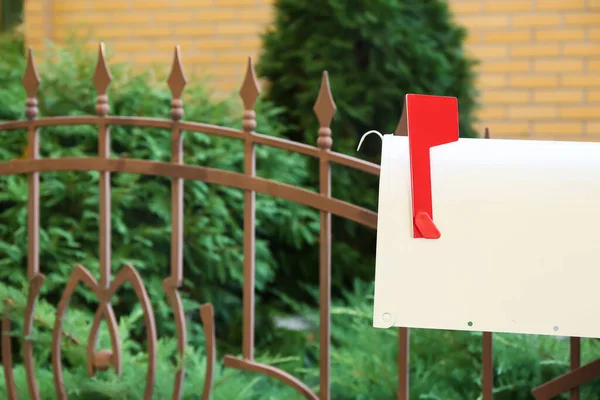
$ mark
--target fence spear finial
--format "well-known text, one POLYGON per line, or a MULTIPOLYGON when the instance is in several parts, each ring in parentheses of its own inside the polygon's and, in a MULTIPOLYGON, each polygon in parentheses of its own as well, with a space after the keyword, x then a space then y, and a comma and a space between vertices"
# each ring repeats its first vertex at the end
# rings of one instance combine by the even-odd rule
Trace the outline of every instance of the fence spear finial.
POLYGON ((171 71, 167 80, 168 85, 172 95, 171 116, 173 120, 178 121, 182 119, 184 114, 182 97, 183 91, 187 83, 187 79, 184 73, 181 58, 180 46, 176 45, 174 52, 174 56, 171 71))
POLYGON ((97 100, 96 109, 97 115, 103 117, 107 115, 109 110, 107 91, 112 79, 111 74, 107 66, 105 54, 105 44, 100 42, 98 54, 98 58, 94 75, 93 80, 97 93, 97 100))
POLYGON ((323 71, 321 84, 318 96, 313 108, 314 111, 319 121, 320 126, 319 131, 319 136, 317 140, 317 146, 324 150, 330 150, 332 146, 332 141, 330 125, 337 108, 332 95, 327 71, 323 71))
POLYGON ((244 105, 243 128, 245 132, 252 132, 256 127, 256 115, 254 109, 257 100, 260 94, 260 87, 256 75, 252 57, 248 58, 246 73, 241 87, 239 93, 244 105))
POLYGON ((33 120, 38 116, 37 97, 37 93, 40 83, 40 79, 35 65, 32 48, 30 46, 28 49, 27 65, 22 80, 22 84, 26 92, 26 96, 27 96, 25 113, 28 120, 33 120))

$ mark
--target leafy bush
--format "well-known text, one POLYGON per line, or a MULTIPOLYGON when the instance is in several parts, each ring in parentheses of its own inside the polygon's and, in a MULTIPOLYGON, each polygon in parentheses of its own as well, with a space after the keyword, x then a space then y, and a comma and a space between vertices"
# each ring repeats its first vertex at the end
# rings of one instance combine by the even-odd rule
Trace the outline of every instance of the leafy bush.
MULTIPOLYGON (((122 345, 122 375, 117 377, 111 369, 105 372, 98 372, 94 378, 88 378, 86 366, 86 342, 93 317, 87 312, 76 309, 69 312, 63 322, 63 348, 64 382, 68 397, 75 400, 95 399, 100 400, 138 400, 144 391, 146 383, 147 359, 146 351, 130 335, 130 329, 143 323, 142 310, 137 306, 130 314, 120 316, 119 333, 122 345)), ((294 398, 292 390, 267 377, 224 368, 219 361, 215 371, 212 400, 241 400, 254 399, 277 400, 283 398, 294 398)), ((36 372, 41 399, 56 399, 51 367, 49 361, 54 320, 56 309, 46 301, 40 301, 34 316, 36 328, 33 337, 36 372)), ((186 352, 186 378, 182 400, 198 400, 203 389, 206 366, 203 332, 190 330, 196 337, 201 338, 196 346, 189 346, 186 352)), ((177 365, 173 360, 176 354, 176 341, 171 338, 158 340, 154 399, 168 399, 171 395, 177 365)), ((7 317, 13 322, 13 335, 19 338, 26 304, 26 292, 13 289, 0 283, 0 299, 10 299, 9 303, 0 302, 0 315, 7 317)), ((23 364, 17 364, 13 370, 19 398, 28 398, 27 385, 23 364)), ((278 366, 295 366, 296 358, 286 359, 271 357, 258 360, 278 366)), ((99 348, 109 348, 109 336, 102 328, 99 337, 99 348)), ((0 398, 8 398, 2 368, 0 368, 0 398)))
POLYGON ((321 71, 328 69, 338 109, 338 116, 333 124, 334 142, 339 151, 347 152, 355 148, 357 141, 364 132, 370 129, 393 132, 399 120, 405 94, 410 93, 455 96, 459 99, 462 137, 474 137, 473 114, 475 105, 474 64, 463 52, 463 43, 467 31, 454 23, 446 1, 394 0, 323 0, 316 6, 309 0, 275 0, 275 22, 263 37, 263 47, 258 68, 259 73, 274 84, 269 87, 268 98, 286 109, 282 116, 287 123, 286 135, 307 143, 316 143, 317 123, 307 110, 312 108, 318 91, 321 71))
MULTIPOLYGON (((394 329, 372 329, 373 284, 356 281, 353 288, 345 292, 342 300, 336 301, 332 309, 332 351, 331 358, 332 398, 338 400, 397 399, 398 330, 394 329)), ((410 329, 410 399, 447 400, 481 399, 482 337, 481 332, 410 329)), ((569 339, 560 337, 535 335, 505 334, 494 334, 494 400, 525 400, 531 398, 531 389, 569 371, 569 339)), ((304 380, 318 383, 318 331, 311 334, 289 332, 286 342, 289 347, 280 347, 285 354, 293 354, 300 347, 304 347, 306 364, 304 370, 304 380)), ((600 358, 600 343, 595 339, 582 339, 582 364, 600 358)), ((280 296, 294 308, 297 314, 306 316, 313 326, 318 326, 319 316, 315 309, 298 304, 281 292, 280 296)), ((600 380, 584 385, 581 390, 581 399, 600 399, 600 380)), ((317 297, 315 290, 306 288, 312 296, 317 297)), ((568 394, 557 398, 569 399, 568 394)))
MULTIPOLYGON (((467 32, 453 23, 446 0, 323 0, 316 3, 312 0, 274 0, 275 21, 263 37, 263 46, 257 72, 272 83, 265 97, 284 110, 279 116, 285 127, 284 135, 292 140, 315 144, 319 125, 310 111, 316 99, 322 70, 329 71, 332 90, 338 109, 332 125, 334 150, 354 156, 359 137, 368 130, 376 129, 385 133, 393 132, 401 115, 405 94, 410 93, 456 96, 459 100, 461 137, 476 137, 473 126, 476 95, 473 62, 463 53, 463 42, 467 32)), ((334 284, 337 292, 350 284, 352 279, 357 276, 368 281, 373 278, 373 260, 369 255, 374 254, 375 234, 373 230, 360 227, 349 221, 334 220, 334 284)), ((333 195, 339 198, 376 210, 378 178, 339 167, 333 170, 333 195)), ((369 140, 361 149, 361 156, 378 163, 381 148, 377 140, 369 140)), ((316 163, 312 163, 313 185, 318 176, 316 163)), ((288 281, 293 282, 298 270, 287 273, 288 281)), ((293 285, 286 281, 278 280, 278 285, 293 285)))
MULTIPOLYGON (((354 288, 346 292, 343 300, 335 302, 332 308, 332 399, 343 400, 392 399, 397 397, 397 329, 384 330, 371 328, 373 285, 356 282, 354 288)), ((410 398, 445 400, 480 399, 481 333, 412 329, 411 334, 410 398)), ((85 369, 85 346, 77 343, 85 343, 91 321, 91 315, 77 310, 67 315, 64 322, 63 349, 66 386, 72 399, 137 399, 145 385, 146 362, 145 351, 128 336, 130 327, 141 323, 141 310, 137 308, 121 318, 119 332, 123 342, 123 375, 117 378, 110 370, 90 380, 85 369)), ((495 398, 502 400, 531 399, 530 389, 567 371, 569 367, 568 340, 550 336, 494 334, 495 398)), ((285 358, 274 356, 259 357, 259 361, 273 364, 296 375, 315 390, 318 386, 318 331, 279 331, 276 343, 270 344, 268 351, 291 355, 285 358)), ((298 400, 302 397, 270 378, 223 368, 218 360, 214 389, 214 399, 298 400)), ((41 395, 45 399, 55 398, 48 359, 55 308, 42 300, 35 314, 36 331, 33 336, 41 395)), ((202 333, 190 326, 190 333, 200 338, 197 346, 190 346, 186 352, 187 368, 183 400, 196 400, 202 388, 206 364, 202 333)), ((160 339, 158 349, 155 399, 162 399, 170 396, 175 368, 173 357, 176 345, 173 339, 160 339)), ((0 285, 0 298, 10 298, 10 307, 0 306, 0 315, 8 315, 16 324, 12 327, 19 330, 25 306, 25 293, 0 285)), ((299 304, 284 294, 279 294, 283 300, 315 326, 318 322, 318 311, 299 304)), ((596 340, 589 339, 582 342, 582 363, 600 357, 600 346, 596 340)), ((585 399, 599 399, 600 381, 583 386, 581 396, 585 399)), ((16 365, 15 374, 20 397, 25 397, 26 384, 22 365, 16 365)), ((106 331, 101 331, 100 339, 101 349, 109 344, 106 331)), ((4 380, 0 368, 0 396, 5 394, 4 380)), ((315 297, 313 289, 307 289, 315 297)))
POLYGON ((19 24, 23 21, 23 10, 24 0, 12 0, 8 1, 0 2, 0 33, 7 31, 19 24))
MULTIPOLYGON (((384 330, 371 328, 373 285, 357 282, 353 289, 346 292, 343 301, 335 301, 332 310, 332 398, 342 400, 391 399, 397 397, 397 329, 384 330)), ((481 333, 412 329, 411 334, 410 398, 445 400, 480 399, 481 333)), ((138 307, 120 319, 119 333, 123 343, 123 375, 117 378, 110 370, 89 380, 85 367, 85 343, 91 322, 91 314, 74 309, 64 320, 63 353, 66 386, 72 399, 137 399, 145 384, 146 354, 130 336, 130 328, 141 323, 141 311, 138 307)), ((502 400, 530 399, 530 389, 565 372, 569 369, 568 340, 550 336, 494 334, 495 398, 502 400)), ((318 331, 310 330, 278 332, 277 341, 269 345, 269 351, 291 355, 286 358, 262 355, 259 361, 275 365, 297 376, 315 390, 318 386, 318 331)), ((301 400, 301 396, 272 379, 259 375, 224 369, 218 360, 214 388, 214 399, 301 400)), ((55 399, 48 359, 55 308, 42 300, 34 317, 36 328, 33 337, 37 364, 36 373, 43 398, 55 399)), ((196 400, 202 388, 206 365, 202 333, 190 325, 190 333, 202 339, 186 351, 187 369, 183 400, 196 400)), ((173 339, 161 339, 158 347, 155 399, 169 398, 176 365, 173 361, 176 346, 173 339)), ((0 284, 0 298, 10 299, 10 303, 0 303, 0 315, 7 316, 13 321, 14 336, 19 336, 25 305, 25 293, 0 284)), ((319 319, 317 310, 298 304, 284 294, 279 294, 296 312, 305 316, 315 328, 319 319)), ((596 340, 589 339, 582 342, 582 361, 586 363, 600 356, 600 346, 596 340)), ((581 394, 584 399, 599 399, 600 381, 583 386, 581 394)), ((20 395, 25 398, 26 388, 23 365, 16 365, 15 375, 20 395)), ((101 330, 100 349, 108 346, 107 333, 101 330)), ((0 395, 5 395, 4 379, 0 368, 0 395)), ((309 288, 307 292, 316 297, 315 291, 309 288)))
MULTIPOLYGON (((239 322, 241 310, 243 194, 241 190, 187 180, 185 187, 184 306, 195 318, 198 302, 213 302, 220 334, 228 337, 228 342, 235 345, 241 338, 239 322)), ((160 334, 172 334, 175 326, 160 282, 169 274, 170 234, 170 179, 127 174, 112 174, 112 214, 113 272, 128 261, 136 267, 144 279, 155 310, 160 334)), ((41 219, 40 248, 41 270, 48 275, 44 288, 47 298, 56 303, 74 266, 80 262, 95 275, 98 271, 98 173, 62 172, 42 174, 41 179, 41 219)), ((317 213, 302 206, 260 194, 257 198, 256 285, 258 296, 262 294, 277 270, 277 253, 295 253, 315 242, 318 231, 317 213)), ((40 116, 94 115, 96 94, 91 80, 96 62, 96 52, 85 50, 80 43, 73 43, 66 49, 55 47, 45 59, 53 61, 38 66, 42 80, 39 95, 40 116)), ((27 181, 25 176, 3 176, 0 182, 0 279, 18 287, 24 283, 27 251, 26 242, 27 181)), ((151 73, 134 74, 124 65, 115 65, 109 61, 113 79, 109 94, 112 115, 168 117, 171 99, 166 83, 158 83, 151 73)), ((232 140, 187 132, 184 139, 185 163, 236 171, 242 171, 243 157, 242 143, 232 140)), ((112 127, 112 156, 168 161, 170 157, 170 132, 166 130, 134 127, 112 127)), ((4 52, 0 64, 0 86, 4 89, 0 101, 1 119, 10 120, 23 118, 25 93, 20 84, 25 65, 22 48, 15 44, 14 37, 5 37, 0 48, 14 51, 4 52)), ((97 128, 90 126, 59 126, 40 129, 41 157, 92 156, 97 155, 97 128)), ((213 100, 204 85, 191 83, 185 93, 186 119, 234 127, 241 126, 242 109, 233 107, 238 103, 213 100)), ((304 160, 300 155, 257 147, 257 175, 300 186, 308 179, 304 160)), ((26 145, 26 132, 1 132, 0 160, 9 160, 21 157, 26 145)), ((277 135, 281 127, 273 121, 278 109, 261 102, 258 107, 258 123, 266 133, 277 135)), ((118 299, 117 312, 128 313, 137 301, 131 292, 123 292, 118 299)), ((81 291, 89 306, 93 303, 93 294, 81 291)), ((170 60, 166 59, 164 69, 168 71, 170 60)), ((290 259, 297 264, 302 260, 290 259)))

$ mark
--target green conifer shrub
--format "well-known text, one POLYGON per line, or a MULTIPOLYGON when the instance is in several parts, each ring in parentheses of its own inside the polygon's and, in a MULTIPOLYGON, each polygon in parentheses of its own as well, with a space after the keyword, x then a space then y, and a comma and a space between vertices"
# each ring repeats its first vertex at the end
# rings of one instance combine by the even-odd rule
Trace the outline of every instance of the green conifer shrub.
MULTIPOLYGON (((405 94, 410 93, 452 96, 458 97, 460 112, 460 134, 464 137, 474 137, 474 113, 477 92, 474 83, 474 61, 465 55, 463 44, 467 32, 454 23, 446 0, 319 0, 274 0, 274 22, 263 36, 262 48, 257 73, 271 83, 265 97, 284 110, 280 115, 286 138, 315 145, 319 125, 310 111, 316 99, 323 69, 328 71, 337 109, 332 125, 333 150, 379 163, 380 143, 374 139, 367 140, 358 155, 356 148, 360 135, 374 128, 385 134, 393 132, 400 118, 405 94)), ((357 276, 367 280, 373 278, 374 232, 350 222, 334 219, 334 243, 333 268, 335 289, 342 290, 357 276)), ((333 171, 333 195, 376 210, 378 178, 337 166, 333 171)), ((309 271, 289 271, 290 283, 299 274, 309 277, 309 271)), ((311 163, 313 182, 318 178, 317 163, 311 163)), ((316 263, 316 251, 311 254, 316 263)), ((305 268, 312 268, 312 262, 305 268)))

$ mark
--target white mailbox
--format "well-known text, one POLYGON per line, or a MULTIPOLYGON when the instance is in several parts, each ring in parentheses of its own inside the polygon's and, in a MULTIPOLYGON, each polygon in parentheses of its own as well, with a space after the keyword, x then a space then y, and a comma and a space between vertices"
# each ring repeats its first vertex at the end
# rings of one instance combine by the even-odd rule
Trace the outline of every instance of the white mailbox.
POLYGON ((592 337, 600 337, 600 319, 595 317, 600 301, 600 143, 586 143, 514 140, 458 139, 458 112, 456 99, 433 96, 407 95, 404 115, 398 129, 406 129, 407 136, 383 135, 379 195, 374 312, 373 326, 381 328, 407 327, 592 337))

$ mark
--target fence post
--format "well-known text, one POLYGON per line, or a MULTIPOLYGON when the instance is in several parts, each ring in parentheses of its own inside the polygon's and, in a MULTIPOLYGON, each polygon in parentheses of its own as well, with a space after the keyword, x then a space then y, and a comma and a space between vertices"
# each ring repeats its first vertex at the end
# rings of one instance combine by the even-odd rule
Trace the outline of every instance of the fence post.
MULTIPOLYGON (((570 337, 570 371, 578 369, 581 365, 581 337, 570 337)), ((570 400, 580 400, 580 387, 578 386, 570 390, 570 400)))
MULTIPOLYGON (((182 286, 183 276, 183 197, 184 180, 180 178, 173 178, 171 184, 171 243, 170 276, 163 281, 163 289, 166 293, 175 318, 177 335, 177 346, 180 367, 176 373, 172 396, 172 400, 177 400, 181 398, 185 375, 184 358, 185 347, 187 343, 185 317, 182 303, 178 289, 182 286)), ((183 164, 183 137, 179 122, 183 118, 184 114, 182 95, 187 82, 181 62, 180 46, 176 46, 171 71, 167 81, 172 97, 170 114, 173 122, 171 134, 171 162, 175 164, 183 164)))
MULTIPOLYGON (((121 344, 118 337, 117 328, 118 323, 109 299, 104 296, 99 296, 99 304, 94 317, 88 338, 87 347, 87 367, 89 377, 93 376, 96 370, 106 370, 111 363, 117 375, 121 375, 121 344), (104 317, 110 336, 112 350, 106 350, 96 351, 99 327, 104 317)), ((100 171, 99 186, 99 265, 100 279, 97 286, 99 294, 109 289, 111 280, 111 200, 110 171, 100 171)), ((92 79, 97 91, 96 112, 98 119, 98 158, 105 159, 110 159, 110 133, 106 120, 109 110, 107 91, 112 78, 106 63, 104 43, 100 43, 96 68, 92 79)))
MULTIPOLYGON (((244 268, 243 301, 243 357, 247 360, 254 360, 254 323, 255 257, 255 192, 250 190, 244 190, 244 220, 243 224, 244 234, 243 252, 244 268)), ((256 121, 255 104, 260 93, 260 89, 251 56, 249 57, 245 77, 239 93, 242 100, 244 108, 242 128, 245 134, 244 149, 244 175, 255 177, 255 152, 253 135, 257 125, 256 121)))
MULTIPOLYGON (((493 337, 491 332, 482 332, 482 356, 483 360, 482 371, 482 400, 492 400, 493 398, 493 337)), ((485 127, 484 139, 490 139, 490 132, 488 127, 485 127)))
POLYGON ((401 327, 398 330, 398 379, 398 400, 409 400, 409 366, 410 344, 410 332, 409 328, 401 327))
MULTIPOLYGON (((39 172, 33 172, 28 175, 28 269, 29 289, 23 331, 24 338, 23 349, 23 354, 29 393, 31 400, 40 400, 39 391, 35 374, 35 369, 33 355, 33 343, 29 338, 32 332, 35 307, 38 295, 45 278, 39 271, 39 219, 40 215, 39 206, 39 172)), ((40 82, 34 62, 32 49, 29 47, 27 66, 22 82, 25 89, 27 97, 25 115, 29 122, 28 131, 27 160, 35 160, 39 158, 39 132, 33 122, 38 116, 37 92, 40 82)))
POLYGON ((483 400, 493 400, 493 337, 491 332, 482 332, 482 356, 483 360, 482 371, 482 396, 483 400))
MULTIPOLYGON (((108 288, 111 278, 111 228, 110 224, 111 212, 111 201, 110 172, 105 171, 101 171, 100 176, 99 199, 99 257, 100 264, 99 269, 100 274, 99 285, 102 289, 108 288)), ((98 124, 98 157, 107 159, 110 158, 110 132, 105 120, 108 114, 109 110, 107 91, 112 79, 110 72, 106 64, 105 55, 104 43, 101 43, 99 48, 98 59, 93 79, 97 92, 97 97, 96 112, 100 120, 98 124)))
MULTIPOLYGON (((397 396, 398 400, 409 400, 409 376, 410 372, 409 368, 410 348, 410 329, 405 327, 400 327, 398 330, 398 392, 397 396)), ((406 104, 404 104, 403 112, 395 131, 394 134, 400 136, 407 136, 408 134, 406 104)))
MULTIPOLYGON (((320 211, 320 246, 319 269, 320 299, 319 303, 320 313, 320 322, 319 326, 320 336, 320 400, 330 400, 330 318, 331 298, 331 212, 320 211)), ((331 93, 328 72, 324 70, 318 96, 314 106, 314 111, 319 121, 320 127, 318 133, 317 145, 320 150, 319 157, 320 195, 327 197, 331 197, 331 176, 329 155, 332 145, 332 141, 330 125, 336 109, 335 103, 331 93)))

